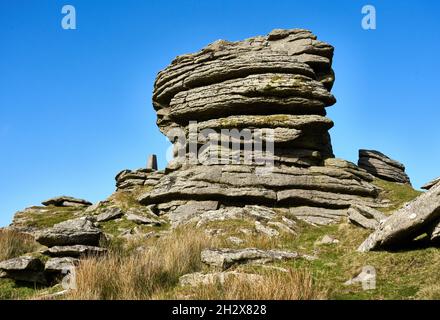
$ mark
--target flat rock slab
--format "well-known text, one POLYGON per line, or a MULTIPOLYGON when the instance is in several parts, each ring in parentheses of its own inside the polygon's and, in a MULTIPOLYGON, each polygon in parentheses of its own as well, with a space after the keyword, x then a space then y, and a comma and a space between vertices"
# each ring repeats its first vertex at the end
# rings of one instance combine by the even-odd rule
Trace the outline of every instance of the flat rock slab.
POLYGON ((70 271, 79 264, 79 259, 74 258, 70 257, 63 257, 59 258, 52 258, 48 260, 45 264, 45 271, 48 272, 63 273, 61 272, 67 273, 70 271))
POLYGON ((104 222, 120 218, 121 217, 125 214, 124 213, 120 208, 115 208, 117 207, 113 208, 110 208, 105 211, 97 216, 96 219, 97 222, 104 222))
POLYGON ((388 218, 384 214, 372 208, 364 206, 358 205, 352 205, 348 211, 348 218, 350 222, 356 225, 366 229, 375 230, 378 228, 379 224, 384 222, 388 218))
POLYGON ((276 261, 291 260, 302 258, 310 260, 316 259, 314 257, 300 254, 296 252, 292 252, 275 250, 262 250, 254 248, 248 248, 244 249, 207 249, 202 251, 201 256, 202 262, 211 266, 226 269, 234 265, 241 264, 263 264, 276 261))
POLYGON ((76 198, 67 196, 62 196, 58 197, 52 198, 42 202, 43 206, 49 206, 51 205, 61 207, 83 207, 90 206, 93 204, 92 203, 86 200, 76 198))
POLYGON ((99 246, 99 243, 103 236, 102 231, 98 228, 94 227, 93 222, 87 217, 80 218, 66 221, 55 225, 51 228, 44 230, 36 237, 36 241, 48 247, 59 246, 82 245, 99 246))
POLYGON ((430 190, 434 185, 435 187, 435 185, 440 183, 440 177, 437 178, 427 183, 421 187, 421 188, 425 190, 430 190))
POLYGON ((107 253, 107 249, 94 246, 78 245, 71 246, 56 246, 49 248, 42 253, 52 257, 73 257, 77 258, 91 256, 98 256, 107 253))
POLYGON ((437 185, 407 204, 401 209, 397 211, 390 217, 359 246, 358 251, 365 252, 372 250, 382 249, 402 245, 402 243, 411 241, 418 236, 432 229, 440 219, 440 184, 437 185))

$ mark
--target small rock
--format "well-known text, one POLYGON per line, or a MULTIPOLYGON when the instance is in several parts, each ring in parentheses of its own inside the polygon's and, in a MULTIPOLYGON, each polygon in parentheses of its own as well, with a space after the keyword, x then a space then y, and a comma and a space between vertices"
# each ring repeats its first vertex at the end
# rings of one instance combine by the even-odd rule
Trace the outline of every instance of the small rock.
POLYGON ((128 212, 127 212, 126 216, 127 220, 131 221, 137 224, 145 224, 159 226, 163 223, 157 219, 152 218, 144 216, 142 216, 128 212))
POLYGON ((265 226, 258 221, 255 221, 255 228, 257 231, 266 235, 269 237, 275 237, 279 236, 279 232, 276 230, 272 228, 265 226))
POLYGON ((364 266, 361 273, 357 276, 352 279, 345 282, 344 285, 347 286, 359 283, 361 283, 364 290, 374 290, 376 287, 376 271, 374 267, 370 266, 364 266))
POLYGON ((327 245, 338 244, 340 242, 339 240, 332 237, 328 235, 324 235, 323 238, 315 242, 315 245, 327 245))
POLYGON ((286 233, 288 233, 294 235, 297 233, 288 226, 280 222, 276 221, 271 221, 267 223, 268 225, 273 226, 286 233))
POLYGON ((244 243, 244 240, 240 239, 241 238, 230 236, 232 237, 227 238, 228 241, 235 245, 239 245, 244 243))

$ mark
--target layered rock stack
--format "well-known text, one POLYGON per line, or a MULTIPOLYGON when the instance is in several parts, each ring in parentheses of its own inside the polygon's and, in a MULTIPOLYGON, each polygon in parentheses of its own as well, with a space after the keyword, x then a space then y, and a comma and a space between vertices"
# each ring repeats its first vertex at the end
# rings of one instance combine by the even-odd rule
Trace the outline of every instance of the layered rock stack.
POLYGON ((407 184, 411 184, 410 179, 405 172, 405 166, 399 162, 390 158, 382 153, 378 151, 372 150, 359 150, 359 157, 358 166, 364 169, 368 172, 375 176, 388 181, 402 183, 407 184))
POLYGON ((116 182, 116 186, 117 190, 131 190, 137 187, 142 186, 155 186, 162 177, 164 173, 163 171, 158 171, 157 163, 157 159, 156 155, 150 155, 147 163, 147 167, 132 171, 133 170, 124 170, 118 173, 115 178, 116 182))
MULTIPOLYGON (((237 42, 216 41, 198 52, 177 57, 167 68, 159 73, 156 79, 153 96, 153 104, 157 114, 157 123, 161 131, 169 137, 175 148, 176 159, 169 164, 164 175, 153 189, 140 197, 139 201, 144 204, 153 205, 158 215, 167 214, 190 217, 209 210, 255 204, 270 207, 279 207, 296 216, 318 224, 326 224, 337 220, 346 215, 347 208, 354 203, 374 206, 378 190, 370 182, 374 179, 367 172, 348 162, 334 158, 328 130, 334 125, 326 116, 325 108, 334 104, 336 100, 330 92, 335 79, 331 66, 334 48, 330 45, 317 39, 309 30, 290 30, 274 30, 267 36, 256 37, 237 42), (250 152, 253 162, 247 162, 244 150, 246 138, 238 137, 235 142, 244 148, 238 152, 234 148, 234 138, 223 144, 224 130, 235 130, 241 132, 247 130, 259 132, 261 142, 266 148, 271 141, 275 149, 271 151, 273 166, 266 172, 260 168, 268 163, 259 163, 261 154, 254 149, 250 152), (206 154, 219 156, 220 161, 206 161, 206 154), (204 145, 207 140, 222 143, 204 145), (197 158, 194 163, 194 150, 197 158)), ((128 176, 132 173, 124 173, 119 178, 128 176)))

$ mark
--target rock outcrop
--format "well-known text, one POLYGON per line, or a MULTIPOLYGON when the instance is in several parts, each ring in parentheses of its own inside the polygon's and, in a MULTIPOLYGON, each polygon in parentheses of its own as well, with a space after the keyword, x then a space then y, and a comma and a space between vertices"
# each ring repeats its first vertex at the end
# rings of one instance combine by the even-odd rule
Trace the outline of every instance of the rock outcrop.
POLYGON ((134 171, 126 169, 118 173, 115 178, 116 182, 116 186, 117 190, 132 190, 137 187, 144 186, 155 186, 162 177, 163 177, 164 173, 163 171, 158 171, 151 169, 143 168, 145 169, 139 169, 134 171))
POLYGON ((433 232, 438 225, 440 220, 440 184, 437 185, 407 204, 388 218, 384 223, 380 224, 378 228, 364 241, 358 249, 361 252, 366 252, 372 250, 394 248, 398 247, 413 240, 417 237, 425 233, 433 232))
MULTIPOLYGON (((315 224, 329 224, 347 216, 346 211, 353 204, 380 206, 376 201, 379 189, 372 184, 373 176, 355 165, 346 161, 334 158, 329 131, 334 123, 327 118, 325 109, 337 101, 330 92, 335 78, 331 65, 334 50, 332 46, 319 40, 310 31, 299 29, 289 30, 275 30, 265 37, 261 36, 237 42, 218 40, 196 53, 179 56, 157 76, 153 94, 153 104, 157 114, 157 123, 160 129, 174 145, 174 158, 169 164, 163 176, 152 184, 152 189, 139 196, 138 200, 145 205, 152 205, 158 214, 172 217, 174 226, 189 219, 178 216, 191 216, 219 208, 231 209, 248 205, 260 205, 271 207, 291 208, 295 216, 315 224), (244 149, 248 139, 261 141, 265 146, 272 142, 275 149, 262 156, 256 148, 244 149), (268 153, 272 157, 270 169, 264 160, 268 153), (253 130, 251 137, 246 135, 246 130, 253 130), (239 132, 238 136, 227 134, 235 131, 239 132)), ((118 188, 146 184, 147 174, 142 171, 133 172, 125 171, 117 175, 118 188)))
POLYGON ((391 159, 382 153, 377 151, 371 150, 359 150, 359 157, 358 166, 364 169, 371 174, 379 178, 389 181, 407 184, 411 184, 408 176, 405 172, 405 166, 399 162, 391 159))

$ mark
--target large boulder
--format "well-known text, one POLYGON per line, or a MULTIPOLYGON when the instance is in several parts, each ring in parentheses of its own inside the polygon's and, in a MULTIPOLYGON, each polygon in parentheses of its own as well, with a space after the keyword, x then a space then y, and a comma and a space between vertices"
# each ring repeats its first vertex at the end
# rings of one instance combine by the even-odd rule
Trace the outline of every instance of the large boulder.
POLYGON ((48 247, 59 246, 82 245, 98 246, 103 236, 102 231, 94 226, 93 222, 87 217, 83 217, 77 219, 69 220, 59 223, 50 228, 43 231, 37 236, 36 241, 48 247))
POLYGON ((44 274, 44 265, 41 260, 37 257, 31 256, 22 256, 15 258, 0 262, 0 271, 4 272, 3 278, 4 277, 10 278, 19 281, 31 282, 43 284, 46 284, 47 280, 44 274))
POLYGON ((401 246, 406 242, 410 242, 418 236, 429 232, 437 225, 440 218, 440 184, 437 185, 407 204, 388 218, 384 223, 380 224, 378 228, 362 243, 358 249, 361 252, 366 252, 371 250, 392 248, 401 246))
POLYGON ((407 184, 411 184, 408 176, 405 172, 405 166, 399 162, 390 158, 382 153, 378 151, 372 150, 359 150, 359 157, 358 166, 364 169, 371 174, 379 178, 389 181, 407 184))

